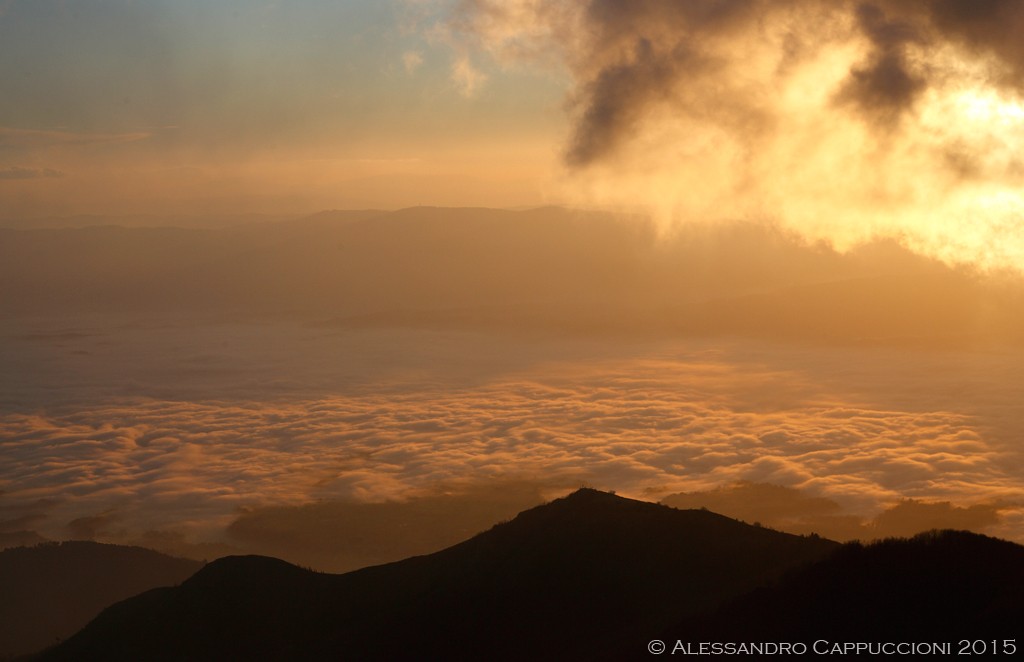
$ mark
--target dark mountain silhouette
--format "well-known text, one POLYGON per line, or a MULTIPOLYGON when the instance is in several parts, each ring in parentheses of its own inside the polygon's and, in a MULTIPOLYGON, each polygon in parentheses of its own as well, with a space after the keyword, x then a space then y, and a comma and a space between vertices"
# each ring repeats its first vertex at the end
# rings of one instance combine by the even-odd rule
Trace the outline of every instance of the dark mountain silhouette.
POLYGON ((28 530, 16 530, 14 531, 0 531, 0 550, 16 547, 20 547, 33 546, 40 543, 48 542, 48 540, 36 532, 28 530))
POLYGON ((169 557, 147 549, 78 541, 6 549, 0 552, 0 659, 38 651, 76 632, 109 605, 152 588, 180 583, 203 566, 200 562, 169 557))
POLYGON ((838 544, 811 537, 803 538, 745 524, 702 510, 683 511, 587 489, 520 514, 514 519, 441 552, 340 575, 317 574, 267 557, 230 557, 213 562, 179 587, 156 589, 111 607, 80 633, 41 656, 41 660, 404 659, 595 659, 624 641, 646 642, 653 633, 776 578, 787 569, 825 556, 838 544))
POLYGON ((330 572, 340 573, 437 551, 463 541, 497 522, 512 518, 521 511, 545 502, 539 485, 523 481, 506 480, 449 494, 442 488, 436 493, 409 500, 372 503, 345 501, 321 501, 298 505, 273 505, 242 510, 226 530, 231 540, 242 545, 248 553, 277 557, 296 564, 330 572))
POLYGON ((838 541, 871 541, 897 537, 907 538, 926 531, 949 529, 970 531, 981 533, 999 522, 1000 512, 996 504, 975 504, 964 507, 944 501, 901 500, 871 518, 844 512, 840 504, 829 498, 809 495, 798 489, 769 483, 739 481, 730 485, 723 485, 711 490, 668 494, 659 503, 676 508, 706 508, 729 517, 749 522, 758 522, 775 529, 800 535, 813 533, 838 541))
POLYGON ((228 557, 210 564, 178 587, 155 589, 110 607, 81 632, 39 656, 39 660, 219 660, 223 659, 492 660, 546 659, 597 660, 649 659, 647 642, 756 641, 948 641, 1013 638, 1024 619, 1024 547, 973 533, 946 531, 874 543, 840 545, 814 536, 799 537, 745 524, 702 510, 678 510, 587 489, 519 514, 515 519, 441 552, 340 575, 317 574, 269 557, 228 557))
POLYGON ((823 561, 793 571, 777 586, 762 588, 728 603, 715 612, 689 619, 663 631, 664 640, 719 641, 811 641, 822 639, 833 641, 921 641, 998 640, 1019 637, 1024 615, 1024 546, 960 530, 923 533, 911 539, 889 539, 866 546, 851 542, 823 561))

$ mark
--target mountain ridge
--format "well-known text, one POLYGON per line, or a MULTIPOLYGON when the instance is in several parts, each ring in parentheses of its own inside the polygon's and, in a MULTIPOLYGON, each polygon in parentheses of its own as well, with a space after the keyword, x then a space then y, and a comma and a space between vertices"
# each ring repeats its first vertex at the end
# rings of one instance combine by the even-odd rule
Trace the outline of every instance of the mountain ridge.
POLYGON ((584 638, 592 639, 582 647, 595 655, 624 636, 713 606, 753 585, 768 581, 795 564, 820 558, 838 544, 757 528, 706 511, 683 511, 583 489, 567 497, 531 509, 464 542, 435 553, 337 575, 312 572, 266 557, 229 557, 214 562, 175 589, 160 589, 111 607, 84 630, 38 659, 212 659, 260 654, 262 659, 322 659, 345 654, 357 659, 424 659, 410 652, 413 641, 425 657, 515 659, 525 655, 555 658, 576 653, 584 638), (678 565, 689 566, 684 573, 671 571, 678 565))
POLYGON ((814 535, 797 536, 743 523, 705 510, 681 510, 586 488, 529 510, 445 550, 338 575, 310 571, 267 556, 228 556, 210 564, 177 587, 155 589, 112 606, 75 636, 38 656, 37 660, 211 660, 226 659, 309 660, 332 659, 387 660, 648 659, 648 641, 778 640, 814 637, 902 637, 1008 637, 1024 616, 1018 596, 1024 589, 1024 546, 968 532, 935 532, 910 539, 889 539, 869 545, 835 543, 814 535))
POLYGON ((128 598, 153 587, 176 584, 185 580, 202 566, 202 562, 171 557, 146 548, 105 544, 88 541, 43 542, 30 547, 11 548, 0 551, 0 659, 37 651, 59 639, 71 636, 112 603, 128 598))
POLYGON ((952 642, 956 640, 1001 640, 1016 637, 1024 620, 1024 605, 1019 598, 1024 588, 1024 546, 973 532, 948 530, 926 532, 910 538, 887 538, 867 545, 850 542, 816 563, 792 569, 780 583, 762 587, 725 603, 717 610, 687 619, 662 633, 666 639, 684 638, 727 641, 740 637, 765 640, 812 641, 823 638, 833 641, 865 641, 869 635, 872 640, 952 642))

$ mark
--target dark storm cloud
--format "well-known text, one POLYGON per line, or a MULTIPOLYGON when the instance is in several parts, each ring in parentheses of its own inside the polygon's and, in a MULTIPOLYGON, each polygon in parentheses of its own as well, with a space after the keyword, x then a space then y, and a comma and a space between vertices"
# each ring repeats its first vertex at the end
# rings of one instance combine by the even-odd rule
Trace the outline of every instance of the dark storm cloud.
POLYGON ((957 41, 976 52, 993 56, 1010 69, 1011 75, 1005 82, 1018 88, 1024 84, 1024 41, 1021 37, 1024 32, 1024 5, 1016 0, 933 0, 929 4, 931 22, 945 38, 957 41))
POLYGON ((736 85, 736 75, 743 67, 745 43, 766 15, 789 12, 798 2, 766 2, 762 0, 699 0, 692 2, 597 0, 584 4, 550 0, 530 4, 526 11, 497 13, 491 0, 463 1, 457 22, 460 29, 467 32, 478 30, 485 47, 516 59, 524 53, 547 52, 547 48, 522 49, 520 39, 508 39, 512 47, 495 46, 495 38, 487 33, 503 18, 509 23, 504 30, 515 30, 526 15, 549 28, 546 32, 531 26, 527 33, 555 38, 576 85, 569 102, 575 121, 565 159, 573 166, 586 166, 614 156, 617 150, 634 136, 636 126, 661 107, 685 115, 713 116, 714 121, 734 126, 759 113, 758 103, 736 85))
MULTIPOLYGON (((463 31, 475 31, 486 49, 511 60, 539 52, 549 52, 551 47, 523 48, 523 41, 553 39, 576 84, 570 101, 575 124, 565 159, 572 166, 584 166, 613 157, 617 149, 634 137, 636 126, 660 109, 677 115, 702 114, 737 131, 736 117, 775 112, 770 101, 744 86, 752 77, 769 88, 783 78, 793 63, 821 58, 826 50, 864 41, 863 58, 851 66, 834 91, 840 105, 887 129, 913 108, 928 87, 950 75, 947 64, 924 61, 929 50, 953 43, 994 57, 1011 70, 1017 83, 1024 78, 1024 7, 1011 0, 934 0, 924 5, 881 0, 873 2, 840 1, 823 6, 815 0, 768 2, 761 0, 697 0, 689 3, 664 0, 593 0, 586 4, 547 0, 523 5, 518 11, 495 11, 493 0, 470 0, 461 3, 456 25, 463 31), (757 71, 753 61, 761 57, 776 58, 776 67, 757 71), (916 47, 918 58, 908 57, 908 46, 916 47), (518 27, 522 33, 510 38, 518 27)), ((757 131, 749 132, 748 140, 756 139, 757 131)))
POLYGON ((904 46, 908 43, 922 40, 918 28, 906 21, 889 19, 882 8, 870 3, 863 3, 856 7, 855 12, 860 29, 873 46, 866 63, 851 70, 849 79, 838 96, 842 101, 852 103, 868 116, 890 124, 898 120, 903 111, 910 109, 927 85, 925 77, 911 71, 906 60, 904 46))
POLYGON ((652 1, 596 0, 588 5, 585 14, 591 38, 587 43, 588 51, 575 67, 580 87, 572 102, 576 117, 572 140, 565 159, 572 166, 585 166, 613 156, 618 148, 632 139, 636 128, 652 110, 667 106, 672 112, 703 117, 714 114, 714 121, 734 126, 758 114, 757 107, 732 86, 730 63, 723 59, 714 46, 715 40, 736 38, 769 7, 759 0, 703 0, 685 3, 652 1))
POLYGON ((1006 1, 930 0, 903 2, 896 0, 698 0, 691 2, 664 0, 464 0, 449 26, 462 53, 505 66, 541 67, 567 78, 566 188, 587 204, 621 205, 651 210, 665 230, 691 220, 772 219, 813 239, 830 241, 841 250, 879 236, 899 236, 930 257, 989 268, 1020 271, 1021 147, 1024 143, 1024 5, 1006 1))
POLYGON ((699 57, 681 45, 668 54, 657 53, 649 40, 638 39, 632 60, 604 68, 584 89, 584 109, 575 129, 573 140, 565 158, 571 165, 585 165, 605 157, 630 136, 643 117, 644 108, 653 103, 666 100, 671 94, 672 84, 684 68, 693 71, 702 66, 699 57))

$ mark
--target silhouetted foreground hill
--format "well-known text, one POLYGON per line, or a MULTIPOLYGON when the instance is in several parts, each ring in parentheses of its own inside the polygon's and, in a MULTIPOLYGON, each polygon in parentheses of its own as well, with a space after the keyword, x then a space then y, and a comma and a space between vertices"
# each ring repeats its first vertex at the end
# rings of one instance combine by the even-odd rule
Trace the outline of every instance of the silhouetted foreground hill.
POLYGON ((946 531, 865 546, 790 535, 745 524, 702 510, 678 510, 586 489, 526 512, 461 544, 436 553, 341 575, 317 574, 267 557, 229 557, 210 564, 179 587, 156 589, 109 608, 80 633, 39 657, 43 660, 311 660, 595 660, 648 659, 647 642, 770 641, 948 641, 1015 638, 1023 621, 1024 547, 974 534, 946 531))
POLYGON ((820 558, 837 547, 836 543, 753 527, 706 511, 682 511, 590 490, 584 490, 522 513, 513 520, 441 552, 341 575, 316 574, 266 557, 229 557, 210 564, 178 588, 157 589, 110 607, 86 629, 40 658, 45 660, 402 659, 592 659, 628 640, 643 646, 651 634, 767 582, 793 566, 820 558))
POLYGON ((147 549, 78 541, 6 549, 0 552, 0 659, 37 651, 75 633, 110 604, 153 588, 180 583, 202 567, 201 562, 174 558, 147 549))
POLYGON ((794 571, 779 585, 758 590, 734 600, 712 614, 695 618, 665 631, 664 638, 697 641, 846 641, 921 641, 998 640, 1018 638, 1024 633, 1024 546, 968 532, 944 531, 921 534, 911 539, 889 539, 866 546, 852 542, 818 563, 794 571))

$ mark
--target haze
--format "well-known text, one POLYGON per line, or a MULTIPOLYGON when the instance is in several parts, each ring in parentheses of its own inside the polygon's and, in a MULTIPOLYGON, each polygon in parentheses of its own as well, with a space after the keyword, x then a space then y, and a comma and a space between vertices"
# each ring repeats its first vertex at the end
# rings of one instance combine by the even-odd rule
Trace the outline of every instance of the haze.
POLYGON ((1024 53, 1019 45, 1024 13, 1014 1, 782 2, 541 1, 209 3, 151 0, 0 1, 0 474, 0 544, 79 538, 138 544, 199 558, 254 550, 334 571, 441 549, 539 502, 586 484, 680 507, 700 507, 791 531, 863 539, 948 526, 1024 541, 1024 386, 1024 198, 1024 53))

